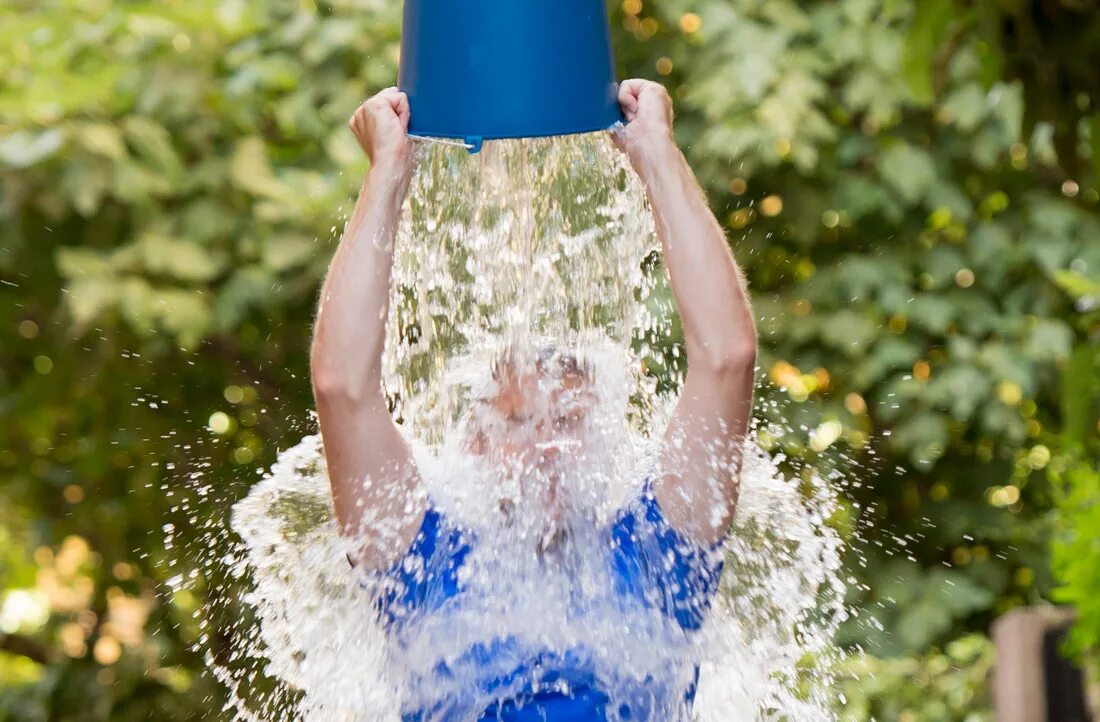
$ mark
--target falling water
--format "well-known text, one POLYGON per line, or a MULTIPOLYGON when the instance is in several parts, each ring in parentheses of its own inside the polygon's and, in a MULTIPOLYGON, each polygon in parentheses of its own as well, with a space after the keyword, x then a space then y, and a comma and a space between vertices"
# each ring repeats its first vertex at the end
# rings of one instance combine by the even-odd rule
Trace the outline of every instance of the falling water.
POLYGON ((213 543, 192 551, 206 571, 219 570, 245 588, 252 614, 221 622, 227 612, 207 614, 202 621, 209 662, 230 691, 230 707, 240 720, 397 720, 401 709, 437 710, 439 719, 477 719, 444 714, 448 705, 476 713, 522 690, 509 673, 539 654, 577 655, 611 699, 608 719, 617 719, 619 703, 650 712, 648 719, 678 720, 683 697, 661 688, 684 689, 700 669, 693 719, 832 719, 833 633, 845 616, 838 536, 826 523, 836 506, 835 491, 815 476, 787 479, 775 459, 746 443, 740 502, 724 554, 725 570, 700 630, 686 632, 650 606, 622 604, 607 573, 605 531, 639 493, 639 484, 655 471, 654 447, 671 412, 683 365, 673 338, 675 319, 650 212, 638 180, 604 133, 555 138, 488 142, 478 155, 434 143, 424 145, 398 235, 384 366, 385 388, 414 452, 427 499, 476 543, 462 568, 463 604, 396 629, 378 613, 378 578, 355 571, 347 562, 348 543, 336 532, 320 436, 310 435, 286 452, 230 513, 207 522, 209 535, 235 534, 231 550, 213 543), (496 429, 482 424, 479 410, 494 392, 493 366, 530 363, 543 348, 575 360, 589 379, 583 450, 566 446, 550 467, 503 468, 470 451, 472 435, 496 429), (563 504, 556 528, 570 532, 549 545, 546 507, 530 501, 522 486, 538 475, 554 475, 563 504), (229 648, 212 652, 215 635, 229 648))

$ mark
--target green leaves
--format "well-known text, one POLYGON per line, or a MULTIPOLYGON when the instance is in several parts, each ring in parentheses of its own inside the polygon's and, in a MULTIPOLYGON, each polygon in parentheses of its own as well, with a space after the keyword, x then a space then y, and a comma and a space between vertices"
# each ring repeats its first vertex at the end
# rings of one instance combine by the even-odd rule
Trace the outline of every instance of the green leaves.
MULTIPOLYGON (((884 549, 858 571, 862 625, 845 639, 883 657, 862 656, 859 680, 845 687, 847 719, 983 720, 991 647, 982 636, 962 636, 1005 608, 1045 597, 1050 478, 1063 517, 1055 559, 1063 597, 1083 611, 1081 647, 1096 646, 1095 478, 1097 312, 1100 301, 1100 229, 1094 179, 1082 172, 1064 194, 1053 148, 1067 133, 1023 122, 1053 115, 1034 104, 1035 86, 999 77, 1010 64, 970 15, 985 12, 994 28, 1001 6, 949 2, 664 0, 641 4, 659 30, 647 40, 626 28, 622 3, 612 3, 620 75, 661 78, 676 99, 678 136, 747 271, 760 321, 764 372, 789 384, 763 382, 759 412, 785 452, 823 462, 840 456, 868 550, 884 549), (827 419, 844 424, 841 436, 819 458, 800 433, 827 419), (690 11, 703 18, 699 32, 683 33, 679 19, 690 11), (777 215, 764 215, 761 199, 782 198, 777 215), (667 56, 674 70, 658 77, 655 62, 667 56)), ((265 464, 311 405, 306 358, 316 287, 366 162, 344 123, 359 101, 395 80, 401 3, 373 0, 312 2, 15 0, 0 7, 0 313, 0 406, 15 423, 0 425, 1 514, 22 514, 27 547, 57 546, 68 533, 92 536, 104 561, 96 589, 125 584, 108 571, 138 548, 155 559, 169 502, 151 492, 175 481, 164 465, 204 459, 212 486, 238 490, 236 445, 251 466, 265 464), (273 418, 226 406, 228 384, 261 391, 273 418), (211 413, 223 409, 240 420, 216 449, 201 430, 211 413), (60 498, 70 482, 90 487, 79 505, 60 498)), ((203 701, 218 696, 198 675, 204 660, 185 655, 191 611, 159 606, 161 669, 196 686, 180 694, 157 687, 155 710, 122 694, 152 676, 118 669, 119 683, 100 688, 92 662, 78 659, 52 669, 50 680, 80 679, 80 713, 99 704, 120 720, 210 718, 203 701)), ((1100 121, 1093 105, 1081 108, 1079 154, 1100 158, 1100 121)), ((46 687, 27 693, 28 708, 64 716, 46 687)), ((1041 89, 1075 105, 1085 89, 1069 83, 1041 89)), ((650 369, 665 381, 679 365, 671 354, 650 369)), ((131 583, 147 585, 159 574, 150 562, 131 583)), ((1066 48, 1067 57, 1089 58, 1088 47, 1066 48)))
POLYGON ((902 66, 903 74, 916 101, 923 104, 931 104, 935 98, 935 85, 937 68, 935 57, 941 45, 945 40, 947 31, 955 19, 955 12, 950 0, 923 0, 912 5, 915 13, 905 38, 902 66))
POLYGON ((63 302, 80 329, 96 323, 120 322, 141 336, 166 331, 187 348, 213 333, 232 333, 249 313, 285 301, 284 288, 305 301, 324 266, 317 264, 315 239, 332 235, 337 207, 348 200, 357 184, 354 172, 341 178, 339 163, 366 165, 343 121, 372 88, 393 83, 400 8, 368 1, 336 12, 295 9, 288 16, 277 6, 205 1, 181 7, 142 2, 129 6, 94 7, 54 0, 33 10, 43 31, 33 36, 34 52, 19 50, 21 19, 0 32, 13 38, 13 83, 0 89, 0 106, 6 114, 0 152, 4 184, 23 205, 0 211, 0 223, 9 223, 33 203, 49 210, 55 224, 72 212, 85 219, 86 236, 67 236, 69 245, 91 238, 96 251, 82 255, 57 248, 58 271, 67 284, 63 302))
POLYGON ((99 155, 111 161, 118 161, 127 155, 121 132, 114 125, 107 123, 84 123, 76 126, 72 135, 81 146, 90 153, 99 155))
POLYGON ((975 413, 991 396, 994 389, 994 383, 987 371, 969 363, 957 363, 942 369, 937 369, 926 389, 925 398, 936 407, 948 411, 953 419, 960 421, 972 421, 975 413))
POLYGON ((906 143, 897 143, 886 148, 880 157, 879 166, 882 178, 893 187, 907 204, 913 205, 923 199, 937 180, 937 176, 934 164, 927 152, 906 143))
MULTIPOLYGON (((877 525, 910 538, 911 565, 897 572, 915 585, 891 603, 880 558, 870 560, 865 603, 897 609, 881 616, 890 645, 876 652, 909 653, 985 625, 989 615, 1041 597, 1049 588, 1042 523, 1050 509, 1042 450, 1072 405, 1058 393, 1059 377, 1081 367, 1072 350, 1095 343, 1100 253, 1096 190, 1081 176, 1063 190, 1054 152, 1055 132, 1048 125, 1024 132, 1030 89, 999 77, 1005 61, 975 21, 993 5, 865 0, 792 6, 717 1, 664 3, 651 14, 673 29, 681 12, 698 12, 711 42, 668 49, 628 43, 626 50, 650 65, 664 52, 675 59, 680 136, 722 216, 754 291, 764 346, 760 360, 769 379, 757 408, 770 425, 766 441, 790 454, 819 459, 800 428, 815 429, 826 419, 841 419, 845 431, 832 448, 859 488, 851 493, 877 525), (781 197, 783 210, 773 218, 761 212, 762 198, 781 197), (980 564, 969 560, 972 546, 987 556, 980 564)), ((957 705, 874 706, 879 719, 896 719, 904 709, 920 709, 920 719, 960 719, 971 703, 957 699, 957 705)), ((1074 427, 1096 435, 1093 407, 1075 413, 1074 427)), ((875 531, 870 542, 897 549, 891 533, 875 531)), ((857 640, 879 639, 866 626, 857 640)), ((889 694, 904 698, 899 680, 889 694)))
POLYGON ((66 136, 61 129, 52 128, 37 132, 20 130, 0 138, 0 160, 5 165, 15 169, 27 168, 49 157, 61 148, 66 136))
POLYGON ((841 310, 822 320, 822 328, 820 336, 822 342, 834 350, 842 354, 853 357, 857 357, 863 354, 876 336, 877 328, 873 319, 862 313, 850 310, 841 310))
POLYGON ((287 190, 276 178, 270 165, 263 140, 258 137, 249 137, 238 142, 229 165, 230 178, 237 187, 253 195, 274 200, 284 200, 287 196, 287 190))
POLYGON ((143 116, 134 115, 126 118, 123 122, 126 142, 134 149, 136 156, 144 162, 149 170, 158 174, 174 188, 183 182, 184 168, 181 160, 174 149, 168 129, 156 122, 143 116))
POLYGON ((879 574, 876 590, 877 603, 862 612, 874 616, 885 628, 883 634, 869 634, 866 650, 877 656, 892 656, 912 653, 926 648, 954 627, 958 621, 990 607, 996 599, 995 592, 962 570, 939 568, 923 569, 913 561, 876 558, 879 574))
POLYGON ((949 439, 947 420, 944 414, 929 410, 916 411, 908 410, 905 414, 897 415, 897 422, 892 433, 891 444, 897 449, 908 453, 908 461, 917 469, 923 471, 930 470, 947 451, 949 439))
POLYGON ((162 235, 151 231, 138 242, 137 249, 140 255, 142 267, 151 274, 162 275, 180 281, 198 284, 211 282, 221 274, 225 267, 225 258, 219 251, 208 249, 192 241, 162 235))
POLYGON ((1052 275, 1058 286, 1075 299, 1082 300, 1094 305, 1100 300, 1100 282, 1069 270, 1055 270, 1052 275))
POLYGON ((996 655, 993 643, 980 634, 970 634, 954 640, 941 649, 932 649, 917 656, 894 658, 881 658, 869 655, 854 657, 845 665, 845 671, 852 677, 841 683, 842 707, 839 718, 844 722, 859 720, 900 720, 909 718, 926 722, 992 722, 993 718, 989 681, 996 655))
POLYGON ((1100 567, 1095 562, 1100 553, 1100 474, 1093 459, 1080 455, 1067 455, 1056 460, 1052 469, 1055 497, 1061 513, 1059 533, 1052 545, 1052 564, 1062 586, 1054 591, 1055 600, 1073 606, 1077 612, 1077 618, 1071 631, 1069 641, 1071 650, 1080 656, 1095 657, 1100 643, 1100 567))

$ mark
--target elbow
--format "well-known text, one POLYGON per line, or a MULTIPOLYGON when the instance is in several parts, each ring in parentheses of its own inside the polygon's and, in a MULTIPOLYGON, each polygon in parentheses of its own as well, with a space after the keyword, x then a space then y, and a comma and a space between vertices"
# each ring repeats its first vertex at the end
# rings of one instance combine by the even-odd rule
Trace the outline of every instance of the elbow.
POLYGON ((370 396, 367 374, 351 374, 344 364, 315 352, 311 356, 311 379, 315 400, 319 403, 333 403, 342 402, 359 405, 369 400, 370 396))
POLYGON ((311 376, 312 386, 315 398, 319 401, 327 400, 350 395, 352 387, 345 375, 339 373, 328 365, 313 360, 311 364, 311 376))
POLYGON ((328 372, 319 372, 315 369, 312 373, 312 386, 315 399, 318 403, 334 400, 340 398, 348 398, 353 401, 354 391, 351 385, 346 380, 328 372))
POLYGON ((747 333, 740 332, 707 340, 701 349, 696 350, 694 357, 690 352, 688 358, 689 370, 696 371, 701 370, 714 377, 724 379, 739 380, 754 376, 757 356, 757 340, 755 332, 747 333))

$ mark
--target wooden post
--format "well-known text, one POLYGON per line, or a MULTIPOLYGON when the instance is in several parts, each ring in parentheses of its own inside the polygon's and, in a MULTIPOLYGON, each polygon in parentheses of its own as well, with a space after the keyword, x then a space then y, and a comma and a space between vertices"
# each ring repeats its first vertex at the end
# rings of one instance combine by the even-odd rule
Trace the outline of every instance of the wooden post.
POLYGON ((997 649, 993 686, 994 707, 997 722, 1088 722, 1092 719, 1087 710, 1082 672, 1059 653, 1061 643, 1073 617, 1072 609, 1064 607, 1045 606, 1015 609, 996 620, 991 633, 997 649))

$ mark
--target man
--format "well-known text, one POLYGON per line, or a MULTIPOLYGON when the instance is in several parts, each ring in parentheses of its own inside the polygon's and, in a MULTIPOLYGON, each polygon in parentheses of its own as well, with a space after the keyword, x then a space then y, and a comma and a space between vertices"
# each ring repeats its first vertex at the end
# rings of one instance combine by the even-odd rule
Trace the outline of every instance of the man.
POLYGON ((609 524, 600 526, 580 508, 594 501, 568 485, 586 459, 594 459, 589 410, 598 385, 585 361, 553 348, 508 350, 493 367, 491 391, 477 402, 467 421, 466 451, 499 485, 496 522, 459 524, 428 495, 409 446, 387 408, 381 377, 394 239, 415 163, 407 130, 410 111, 406 95, 390 87, 359 107, 349 124, 372 163, 322 289, 311 358, 313 382, 337 518, 342 532, 354 541, 356 567, 386 582, 379 596, 384 622, 400 652, 393 673, 401 678, 404 720, 688 720, 699 667, 688 661, 691 635, 700 627, 721 570, 720 548, 735 510, 742 448, 751 412, 756 340, 749 304, 726 240, 672 135, 672 102, 662 86, 641 79, 622 82, 618 98, 629 124, 612 132, 647 192, 684 331, 689 370, 658 455, 659 468, 609 524))

